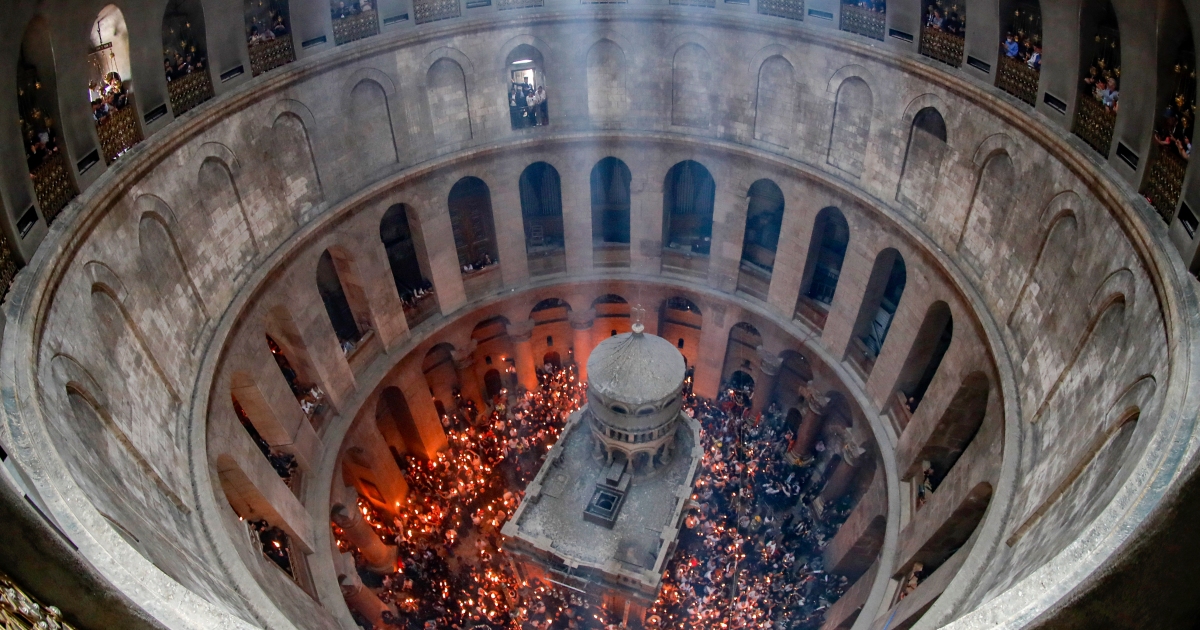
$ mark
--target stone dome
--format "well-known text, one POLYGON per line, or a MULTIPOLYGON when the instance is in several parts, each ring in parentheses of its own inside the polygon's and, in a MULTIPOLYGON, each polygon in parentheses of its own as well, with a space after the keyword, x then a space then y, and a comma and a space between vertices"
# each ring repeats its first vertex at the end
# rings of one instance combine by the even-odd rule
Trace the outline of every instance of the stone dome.
POLYGON ((589 391, 600 394, 613 402, 626 403, 631 414, 636 412, 637 407, 663 401, 680 390, 685 375, 686 367, 682 354, 671 343, 659 336, 636 331, 610 337, 602 342, 594 349, 587 362, 589 378, 589 391))

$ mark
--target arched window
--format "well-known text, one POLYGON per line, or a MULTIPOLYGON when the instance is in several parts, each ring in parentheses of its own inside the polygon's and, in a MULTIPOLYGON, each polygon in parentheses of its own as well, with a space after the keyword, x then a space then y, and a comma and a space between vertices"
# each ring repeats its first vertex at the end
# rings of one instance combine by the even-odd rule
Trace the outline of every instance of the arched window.
POLYGON ((348 43, 369 37, 379 33, 379 19, 377 13, 374 9, 375 0, 330 0, 331 15, 334 33, 335 44, 339 46, 348 43))
MULTIPOLYGON (((499 261, 489 188, 481 179, 474 177, 464 177, 455 184, 448 196, 448 205, 458 258, 465 280, 478 276, 480 272, 492 267, 499 261)), ((470 288, 467 296, 474 297, 470 288)))
POLYGON ((244 0, 244 13, 252 75, 255 76, 294 61, 295 55, 287 0, 244 0))
POLYGON ((882 41, 884 37, 886 21, 886 0, 841 0, 841 15, 840 26, 841 30, 854 33, 882 41))
POLYGON ((432 283, 427 279, 419 258, 408 219, 409 207, 404 204, 397 204, 390 207, 385 213, 380 223, 380 238, 384 246, 394 281, 405 312, 408 325, 414 327, 432 315, 437 309, 432 283))
MULTIPOLYGON (((754 326, 745 322, 739 322, 730 328, 722 371, 723 379, 733 380, 738 370, 748 372, 758 363, 758 349, 762 344, 762 336, 754 326)), ((753 379, 749 379, 750 385, 753 386, 753 379)), ((747 377, 751 376, 747 373, 747 377)))
POLYGON ((865 374, 869 374, 875 359, 880 353, 906 286, 906 267, 902 256, 894 248, 888 248, 877 255, 856 320, 853 333, 855 346, 850 353, 855 360, 862 360, 865 374))
MULTIPOLYGON (((937 301, 929 307, 915 337, 896 384, 897 396, 902 399, 909 415, 916 411, 936 373, 953 337, 953 323, 951 311, 945 302, 937 301)), ((901 424, 906 425, 908 420, 903 420, 901 424)))
POLYGON ((286 314, 276 311, 268 316, 267 325, 266 344, 283 376, 305 415, 318 429, 328 405, 325 394, 318 385, 315 376, 315 370, 309 361, 299 338, 299 333, 295 325, 286 314))
POLYGON ((630 221, 631 198, 630 194, 631 172, 624 162, 614 157, 606 157, 598 162, 593 168, 590 175, 590 188, 594 265, 600 267, 629 267, 630 221))
POLYGON ((56 75, 48 22, 39 15, 31 20, 22 39, 17 68, 17 86, 18 108, 27 164, 42 215, 49 225, 61 210, 78 192, 64 147, 60 146, 61 128, 59 120, 56 75))
POLYGON ((512 128, 516 129, 539 126, 545 126, 549 124, 547 93, 542 55, 538 49, 527 44, 520 44, 507 56, 506 63, 509 83, 508 88, 508 102, 512 128))
POLYGON ((743 241, 738 289, 765 300, 769 286, 779 240, 784 209, 784 197, 779 187, 769 179, 760 179, 751 186, 748 193, 749 201, 743 241))
POLYGON ((828 309, 832 302, 837 286, 849 239, 849 227, 841 211, 834 207, 828 207, 818 212, 810 242, 796 315, 805 319, 819 328, 823 328, 828 309))
POLYGON ((519 187, 526 248, 530 273, 535 276, 565 271, 565 246, 560 178, 556 169, 548 163, 537 162, 524 169, 519 180, 519 187))
POLYGON ((1157 119, 1149 161, 1141 187, 1141 194, 1148 199, 1168 225, 1173 221, 1178 206, 1190 156, 1194 123, 1196 95, 1196 57, 1186 9, 1176 0, 1163 3, 1164 13, 1160 18, 1159 50, 1156 104, 1157 119))
POLYGON ((919 50, 921 54, 935 59, 956 68, 961 66, 965 43, 966 19, 967 3, 960 0, 923 0, 924 11, 919 50))
POLYGON ((979 431, 985 418, 990 389, 987 376, 980 372, 973 372, 965 378, 926 442, 912 462, 908 462, 908 475, 918 475, 921 490, 918 494, 917 507, 922 505, 948 475, 979 431))
MULTIPOLYGON (((280 477, 287 481, 295 474, 297 467, 295 457, 289 454, 275 451, 270 444, 260 433, 249 415, 236 395, 231 395, 232 406, 236 416, 250 438, 280 477)), ((257 391, 257 387, 252 383, 237 383, 235 385, 241 385, 257 391)))
POLYGON ((177 117, 215 96, 206 51, 206 38, 202 5, 200 0, 169 0, 163 19, 162 32, 164 55, 164 71, 168 84, 168 94, 173 114, 177 117))
POLYGON ((1001 24, 1008 24, 1002 34, 996 80, 996 86, 1032 106, 1036 105, 1039 90, 1040 72, 1042 61, 1042 19, 1038 0, 1006 0, 1001 3, 1001 24))
POLYGON ((1080 38, 1080 81, 1072 131, 1103 156, 1107 158, 1110 150, 1118 110, 1121 56, 1119 31, 1116 14, 1109 0, 1086 0, 1081 11, 1080 38))
POLYGON ((703 273, 707 273, 707 257, 710 253, 715 195, 715 183, 707 168, 695 161, 687 160, 677 164, 667 173, 664 183, 663 238, 663 266, 679 270, 703 273))
POLYGON ((326 250, 318 260, 316 279, 318 291, 322 299, 328 316, 344 352, 348 354, 361 337, 363 333, 347 298, 343 284, 330 251, 326 250))
POLYGON ((696 358, 702 326, 702 313, 700 308, 690 299, 680 296, 674 296, 663 302, 659 320, 659 335, 667 339, 677 339, 676 344, 690 365, 696 358))
MULTIPOLYGON (((101 10, 91 30, 91 52, 88 58, 89 77, 88 94, 105 163, 110 164, 127 150, 142 140, 142 130, 134 102, 133 81, 131 70, 129 33, 121 10, 114 5, 108 5, 101 10)), ((89 166, 81 163, 80 171, 89 166)))

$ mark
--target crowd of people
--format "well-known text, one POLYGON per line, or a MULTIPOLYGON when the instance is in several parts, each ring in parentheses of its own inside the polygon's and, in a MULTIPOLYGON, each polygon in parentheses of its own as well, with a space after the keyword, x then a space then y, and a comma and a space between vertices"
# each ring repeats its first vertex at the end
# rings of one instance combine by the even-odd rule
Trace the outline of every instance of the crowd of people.
POLYGON ((307 417, 311 418, 315 415, 322 413, 327 406, 325 394, 317 385, 302 383, 299 378, 297 373, 276 341, 268 335, 266 338, 269 349, 288 385, 307 417))
POLYGON ((282 11, 271 6, 266 17, 262 18, 257 17, 253 18, 248 31, 248 42, 250 46, 271 41, 289 34, 287 23, 282 11))
POLYGON ((172 56, 164 57, 164 72, 168 82, 173 82, 195 72, 207 71, 207 60, 205 55, 189 50, 184 53, 177 52, 172 56))
POLYGON ((1165 110, 1160 120, 1160 126, 1155 130, 1153 138, 1155 143, 1167 151, 1173 150, 1185 161, 1190 159, 1190 153, 1192 149, 1192 113, 1187 105, 1189 99, 1184 94, 1179 94, 1165 110))
POLYGON ((748 628, 791 630, 818 628, 828 607, 849 587, 848 579, 825 572, 821 552, 850 512, 847 499, 836 500, 833 505, 817 507, 813 502, 824 485, 824 468, 814 460, 807 466, 794 466, 786 457, 792 433, 779 409, 772 407, 758 417, 749 415, 750 391, 726 388, 716 402, 693 398, 687 407, 703 428, 704 457, 694 496, 701 508, 688 516, 678 551, 672 561, 658 599, 648 613, 646 626, 652 629, 748 628))
POLYGON ((257 539, 262 548, 264 555, 287 573, 292 574, 289 539, 287 535, 282 529, 272 526, 265 520, 249 521, 249 529, 257 539))
POLYGON ((1114 66, 1103 56, 1098 56, 1089 67, 1088 74, 1082 81, 1092 92, 1093 97, 1098 101, 1110 112, 1116 114, 1119 108, 1119 89, 1120 67, 1114 66))
POLYGON ((549 124, 547 97, 545 87, 539 86, 535 88, 527 82, 510 82, 509 101, 511 122, 513 128, 544 126, 549 124))
POLYGON ((954 7, 946 9, 937 2, 932 2, 927 6, 925 18, 925 27, 945 33, 958 38, 965 38, 965 21, 954 7))
POLYGON ((34 106, 29 113, 21 117, 22 131, 25 146, 28 169, 33 174, 41 165, 60 152, 53 129, 53 119, 45 114, 39 109, 34 106))
POLYGON ((331 4, 331 17, 335 20, 344 19, 368 12, 373 11, 373 6, 370 0, 353 0, 349 2, 340 1, 335 4, 331 4))
POLYGON ((422 278, 418 284, 414 287, 405 286, 401 292, 399 297, 404 308, 408 309, 414 307, 422 300, 433 295, 434 289, 432 283, 428 280, 422 278))
POLYGON ((91 104, 94 118, 97 123, 102 123, 111 115, 129 106, 129 95, 118 72, 113 71, 106 74, 102 82, 91 80, 88 86, 89 100, 91 104))
POLYGON ((1042 60, 1042 48, 1040 42, 1027 35, 1023 37, 1016 33, 1010 31, 1002 45, 1002 52, 1007 59, 1023 62, 1031 69, 1040 72, 1042 60))
POLYGON ((463 273, 468 274, 479 271, 496 264, 496 262, 488 253, 484 253, 482 257, 475 261, 463 265, 461 269, 463 273))
MULTIPOLYGON (((561 368, 548 365, 539 370, 539 387, 535 391, 501 392, 483 413, 456 394, 456 410, 442 417, 451 446, 432 461, 409 456, 403 461, 411 496, 395 516, 360 498, 359 507, 384 541, 398 545, 400 561, 395 572, 381 576, 359 569, 364 583, 395 609, 383 615, 384 628, 556 630, 569 628, 609 630, 624 628, 617 614, 583 594, 548 583, 524 580, 504 550, 500 529, 519 504, 526 484, 535 476, 569 416, 585 401, 585 388, 571 365, 561 368)), ((654 630, 716 628, 816 629, 821 624, 824 611, 848 586, 846 579, 824 572, 820 553, 850 511, 847 500, 814 509, 814 498, 824 485, 822 465, 794 466, 785 457, 792 431, 778 408, 752 416, 750 391, 726 388, 716 402, 689 396, 685 408, 701 422, 704 456, 693 496, 701 508, 688 515, 678 548, 665 573, 660 595, 647 614, 646 626, 654 630)), ((341 551, 356 552, 332 525, 341 551)), ((355 612, 357 623, 364 628, 377 627, 355 612)))
POLYGON ((842 5, 853 6, 869 11, 877 13, 886 13, 886 0, 843 0, 842 5))

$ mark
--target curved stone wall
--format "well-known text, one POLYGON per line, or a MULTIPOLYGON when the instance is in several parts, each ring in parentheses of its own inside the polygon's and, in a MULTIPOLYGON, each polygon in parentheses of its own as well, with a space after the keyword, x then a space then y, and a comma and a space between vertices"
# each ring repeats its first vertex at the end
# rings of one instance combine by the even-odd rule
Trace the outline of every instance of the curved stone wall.
POLYGON ((1188 323, 1196 309, 1192 286, 1168 250, 1164 228, 1139 214, 1123 189, 1063 138, 977 86, 843 38, 731 16, 702 21, 645 8, 595 19, 571 14, 453 25, 375 39, 267 76, 199 108, 121 160, 64 215, 10 293, 2 358, 7 402, 3 437, 38 489, 46 511, 115 586, 171 627, 335 627, 346 622, 325 527, 336 458, 355 417, 373 413, 373 396, 439 342, 470 347, 469 328, 489 309, 522 323, 537 300, 504 302, 498 296, 514 292, 589 304, 593 285, 660 286, 695 296, 704 314, 726 313, 703 322, 697 358, 697 387, 717 387, 735 308, 782 332, 768 351, 802 350, 822 356, 871 421, 888 475, 888 541, 857 628, 887 611, 898 570, 927 549, 929 520, 960 502, 912 513, 901 506, 912 469, 977 372, 987 384, 986 418, 950 488, 961 499, 987 484, 987 511, 972 540, 927 582, 930 597, 907 599, 896 609, 922 625, 1023 626, 1086 583, 1153 512, 1190 456, 1186 443, 1196 405, 1186 378, 1195 356, 1188 323), (263 465, 237 427, 228 396, 252 384, 275 416, 281 441, 309 459, 300 498, 280 484, 262 492, 297 529, 310 528, 312 584, 299 589, 254 557, 227 508, 220 473, 263 465), (662 241, 664 180, 672 166, 686 159, 702 163, 716 183, 711 255, 682 266, 662 241), (522 236, 517 179, 536 160, 553 164, 562 178, 566 271, 535 276, 522 236), (610 155, 630 166, 632 236, 628 269, 595 266, 587 181, 593 165, 610 155), (448 191, 463 176, 477 176, 490 186, 499 264, 483 287, 463 281, 447 206, 448 191), (379 240, 379 218, 396 202, 409 205, 423 268, 434 285, 439 314, 409 330, 379 240), (761 177, 773 179, 786 198, 780 243, 764 299, 738 289, 748 190, 761 177), (866 375, 850 351, 877 255, 890 247, 902 255, 910 274, 892 332, 866 375), (842 275, 823 323, 796 311, 819 212, 830 205, 845 214, 850 234, 842 275), (931 308, 942 301, 955 322, 952 346, 912 420, 892 425, 892 401, 931 308), (536 47, 545 59, 551 118, 548 128, 513 130, 509 125, 502 60, 521 43, 536 47), (355 280, 352 292, 373 326, 372 340, 346 361, 316 291, 317 260, 328 249, 355 280), (277 332, 302 345, 336 412, 314 427, 290 401, 263 338, 277 332), (706 77, 698 59, 733 70, 724 85, 706 77), (617 93, 613 79, 624 76, 624 99, 597 100, 617 93), (462 82, 440 76, 456 67, 462 82))

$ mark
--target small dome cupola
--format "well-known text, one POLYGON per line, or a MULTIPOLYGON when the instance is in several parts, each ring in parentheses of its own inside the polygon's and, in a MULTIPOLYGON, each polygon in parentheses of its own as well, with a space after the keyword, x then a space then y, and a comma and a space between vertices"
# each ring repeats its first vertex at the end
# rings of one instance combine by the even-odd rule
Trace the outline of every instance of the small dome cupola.
POLYGON ((623 454, 628 461, 648 460, 664 454, 663 446, 671 443, 680 414, 686 365, 683 357, 674 345, 661 337, 645 333, 640 308, 634 310, 635 321, 631 332, 610 337, 595 347, 588 360, 588 413, 594 433, 610 459, 617 454, 623 454))

